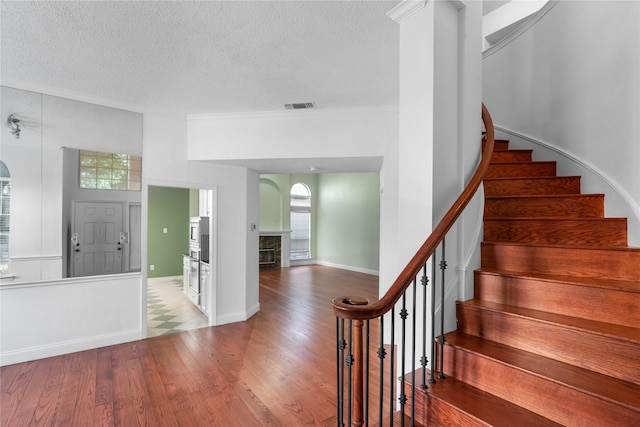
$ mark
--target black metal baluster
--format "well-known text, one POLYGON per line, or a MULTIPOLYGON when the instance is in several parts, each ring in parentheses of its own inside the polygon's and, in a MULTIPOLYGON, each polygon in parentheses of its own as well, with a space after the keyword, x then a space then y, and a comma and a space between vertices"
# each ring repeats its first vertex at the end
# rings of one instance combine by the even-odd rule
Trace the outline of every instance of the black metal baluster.
POLYGON ((337 385, 338 389, 337 400, 338 415, 337 420, 337 427, 344 427, 344 353, 346 345, 346 341, 344 339, 344 319, 338 318, 337 316, 336 321, 337 349, 337 385))
POLYGON ((422 336, 422 355, 420 363, 422 368, 422 377, 421 388, 424 389, 428 388, 426 381, 426 374, 428 362, 428 359, 426 355, 427 332, 427 288, 429 280, 427 276, 427 264, 425 263, 423 270, 423 275, 421 279, 421 283, 423 287, 423 315, 422 324, 423 322, 422 331, 423 331, 422 336))
POLYGON ((430 347, 431 345, 430 377, 429 382, 432 384, 436 383, 434 376, 435 368, 436 370, 435 363, 435 300, 435 291, 436 269, 436 252, 435 250, 432 256, 432 278, 433 282, 431 289, 431 332, 430 347))
POLYGON ((413 427, 415 423, 415 388, 416 354, 416 342, 417 300, 417 276, 413 281, 413 291, 412 314, 412 339, 411 368, 412 372, 411 379, 411 415, 410 426, 413 427))
POLYGON ((369 349, 370 343, 370 327, 369 329, 370 322, 368 318, 365 323, 366 328, 365 363, 365 380, 364 397, 365 401, 364 404, 364 427, 369 425, 368 419, 369 407, 369 382, 370 378, 369 371, 369 361, 370 353, 369 349))
POLYGON ((402 308, 400 312, 401 324, 401 367, 400 374, 401 372, 398 400, 400 404, 401 423, 401 427, 405 427, 404 418, 404 410, 407 399, 405 392, 404 383, 405 366, 406 352, 406 321, 408 314, 406 307, 406 290, 402 297, 402 308))
POLYGON ((394 369, 395 367, 395 306, 394 304, 391 311, 391 337, 390 344, 390 396, 390 426, 393 427, 394 423, 394 419, 395 397, 394 395, 395 387, 394 369))
POLYGON ((439 378, 444 379, 446 378, 443 371, 444 369, 444 346, 445 342, 444 331, 444 318, 445 296, 445 271, 447 267, 446 259, 445 244, 445 238, 443 238, 442 245, 442 259, 440 263, 440 267, 442 271, 441 284, 441 332, 439 340, 440 346, 440 367, 439 378))
POLYGON ((348 380, 347 415, 347 421, 348 425, 351 425, 352 415, 352 403, 353 399, 352 386, 352 368, 354 360, 353 351, 353 320, 350 319, 348 322, 348 345, 349 353, 346 358, 346 364, 348 367, 348 380))
POLYGON ((380 339, 379 346, 377 354, 380 361, 380 381, 379 404, 379 420, 378 425, 381 426, 383 425, 383 405, 384 383, 384 360, 386 356, 386 351, 384 348, 384 314, 380 318, 380 339))

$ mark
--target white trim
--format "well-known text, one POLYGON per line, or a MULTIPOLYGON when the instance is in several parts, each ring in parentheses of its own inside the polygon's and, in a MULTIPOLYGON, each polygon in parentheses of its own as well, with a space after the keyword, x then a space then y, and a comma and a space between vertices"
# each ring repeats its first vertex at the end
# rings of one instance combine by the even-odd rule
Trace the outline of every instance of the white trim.
POLYGON ((236 312, 227 314, 220 316, 216 319, 216 326, 233 323, 242 322, 247 320, 254 315, 260 311, 260 304, 258 303, 245 312, 236 312))
POLYGON ((142 334, 140 329, 96 336, 85 339, 72 340, 50 344, 12 351, 0 353, 0 366, 2 366, 29 361, 66 354, 74 352, 83 351, 142 339, 142 334))
POLYGON ((495 129, 522 139, 545 148, 556 153, 561 156, 579 165, 590 172, 597 177, 619 195, 622 200, 626 203, 635 216, 637 221, 640 222, 640 207, 626 191, 616 183, 616 181, 592 164, 586 161, 581 159, 572 153, 559 148, 549 143, 504 127, 494 124, 495 129))
POLYGON ((314 265, 319 264, 313 259, 304 259, 300 260, 290 260, 290 267, 301 266, 310 265, 314 265))
POLYGON ((404 0, 396 6, 385 14, 390 18, 399 24, 413 15, 425 7, 429 0, 415 1, 417 0, 404 0))
POLYGON ((55 87, 16 79, 6 79, 2 79, 1 85, 6 87, 33 92, 43 95, 54 96, 62 98, 94 104, 138 113, 142 113, 145 109, 142 105, 130 104, 112 99, 89 94, 55 87))
POLYGON ((399 107, 396 105, 383 105, 379 106, 345 107, 340 108, 308 109, 273 111, 238 112, 222 113, 210 113, 188 114, 186 117, 188 121, 207 120, 220 120, 256 118, 265 118, 265 119, 286 117, 315 116, 342 115, 352 113, 390 112, 399 112, 399 107))
POLYGON ((316 264, 329 267, 335 268, 362 273, 372 275, 379 276, 379 271, 375 270, 367 269, 359 267, 343 265, 324 261, 316 261, 316 264))
POLYGON ((128 278, 136 278, 141 277, 141 272, 133 272, 131 273, 110 274, 97 276, 88 276, 72 277, 47 280, 41 280, 29 282, 9 283, 0 283, 0 289, 27 288, 36 287, 73 285, 78 282, 87 283, 87 284, 103 282, 112 282, 115 280, 120 280, 128 278))
POLYGON ((544 16, 560 1, 558 0, 549 0, 540 10, 532 14, 527 21, 522 24, 515 30, 503 39, 498 42, 484 51, 482 56, 483 60, 488 57, 497 52, 508 45, 519 37, 544 16))

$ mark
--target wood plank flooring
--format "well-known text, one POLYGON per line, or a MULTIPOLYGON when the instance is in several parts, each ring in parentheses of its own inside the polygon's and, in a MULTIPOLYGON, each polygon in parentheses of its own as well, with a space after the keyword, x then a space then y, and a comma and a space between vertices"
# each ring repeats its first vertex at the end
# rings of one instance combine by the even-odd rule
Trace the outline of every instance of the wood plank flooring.
POLYGON ((377 300, 378 277, 320 266, 301 266, 285 269, 264 270, 260 274, 260 297, 261 311, 246 322, 204 328, 113 346, 2 367, 0 371, 0 426, 64 426, 75 425, 98 426, 336 426, 335 367, 335 320, 331 308, 331 298, 342 295, 360 295, 377 300))

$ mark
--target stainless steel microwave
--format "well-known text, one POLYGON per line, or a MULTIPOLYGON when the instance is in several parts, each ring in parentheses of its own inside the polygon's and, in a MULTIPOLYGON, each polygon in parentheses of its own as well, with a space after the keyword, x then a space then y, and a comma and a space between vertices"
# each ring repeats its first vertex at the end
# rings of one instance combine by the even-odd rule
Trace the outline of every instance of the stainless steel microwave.
POLYGON ((190 217, 190 245, 200 247, 203 243, 203 236, 209 236, 209 217, 190 217))

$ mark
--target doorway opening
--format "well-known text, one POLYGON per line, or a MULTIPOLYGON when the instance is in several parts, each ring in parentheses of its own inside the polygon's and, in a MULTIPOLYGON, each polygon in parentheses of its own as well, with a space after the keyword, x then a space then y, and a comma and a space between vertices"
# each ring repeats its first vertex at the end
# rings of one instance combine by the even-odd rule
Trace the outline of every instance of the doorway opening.
POLYGON ((215 246, 214 189, 208 189, 147 185, 147 207, 146 294, 146 323, 147 337, 151 337, 189 330, 213 325, 215 321, 215 246), (207 236, 198 236, 199 249, 194 252, 194 221, 207 236), (208 253, 207 257, 198 257, 198 253, 208 253))

